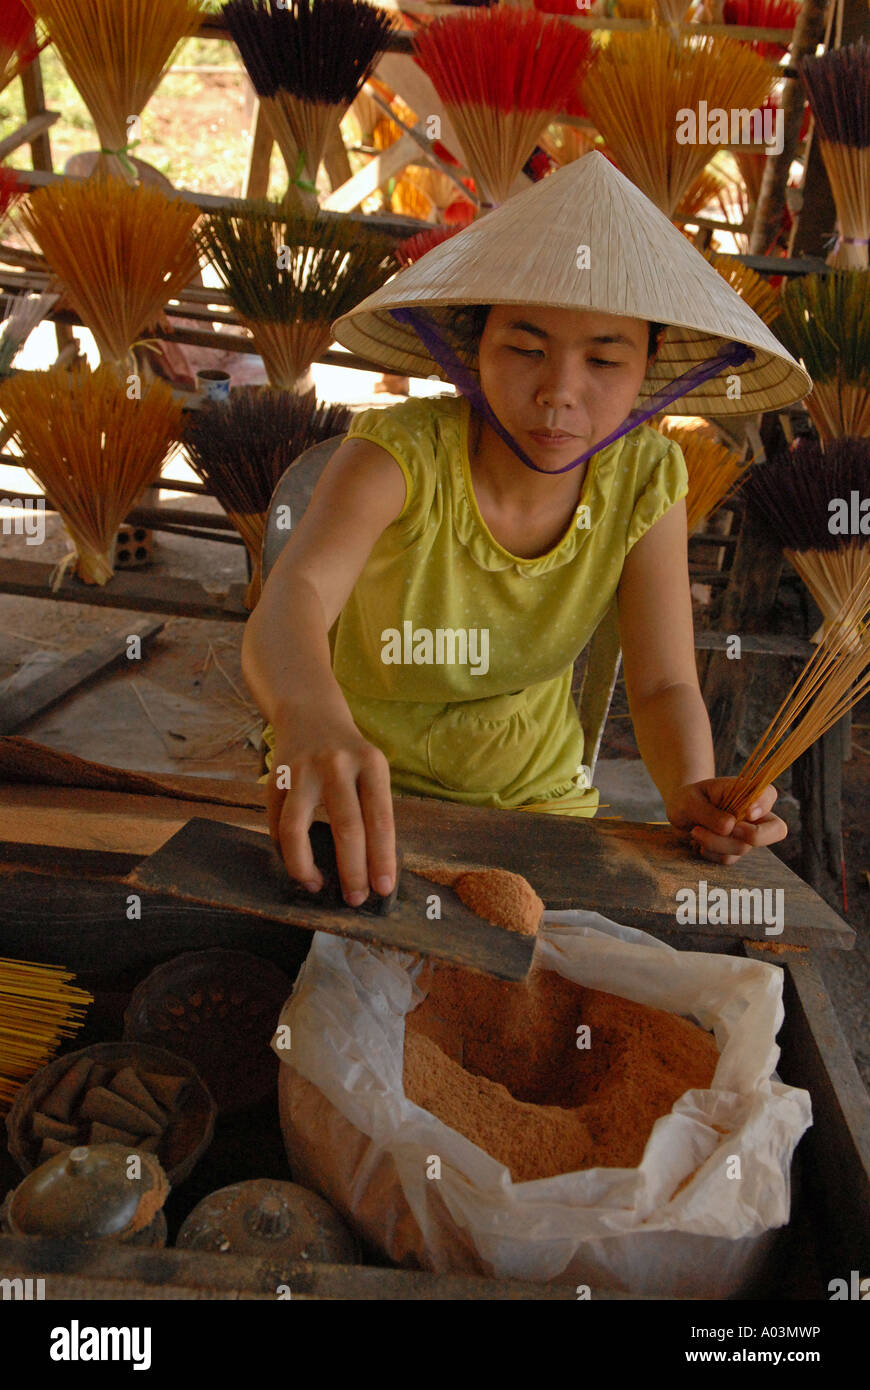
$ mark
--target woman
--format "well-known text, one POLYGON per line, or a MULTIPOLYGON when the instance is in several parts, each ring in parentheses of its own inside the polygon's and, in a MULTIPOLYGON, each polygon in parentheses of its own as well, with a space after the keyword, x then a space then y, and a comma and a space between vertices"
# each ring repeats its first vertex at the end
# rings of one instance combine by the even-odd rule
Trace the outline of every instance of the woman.
POLYGON ((291 875, 314 891, 321 885, 306 834, 317 806, 325 806, 333 829, 345 899, 351 906, 393 887, 395 859, 391 790, 499 807, 592 816, 598 801, 583 772, 583 735, 571 694, 572 664, 616 599, 627 689, 638 745, 675 827, 689 832, 703 855, 724 863, 784 837, 787 827, 771 812, 777 793, 767 786, 741 824, 716 807, 732 780, 715 777, 711 731, 697 682, 686 550, 686 467, 678 447, 630 414, 637 401, 663 403, 693 391, 686 409, 757 411, 791 402, 807 392, 807 377, 766 328, 659 212, 600 155, 592 154, 546 179, 405 270, 336 325, 338 340, 389 367, 421 372, 437 361, 464 394, 362 412, 329 462, 307 511, 276 562, 244 634, 243 667, 250 688, 271 725, 270 828, 291 875), (653 267, 634 263, 644 247, 653 267))

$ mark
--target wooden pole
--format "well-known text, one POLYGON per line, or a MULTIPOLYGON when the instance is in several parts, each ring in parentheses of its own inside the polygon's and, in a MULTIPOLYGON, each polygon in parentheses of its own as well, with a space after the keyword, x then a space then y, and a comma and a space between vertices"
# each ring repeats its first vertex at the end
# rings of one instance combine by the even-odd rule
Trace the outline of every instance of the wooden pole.
MULTIPOLYGON (((767 159, 749 247, 751 253, 763 254, 778 233, 781 223, 790 168, 798 145, 804 105, 804 90, 799 78, 786 78, 782 98, 783 118, 783 147, 780 153, 767 159)), ((813 52, 824 35, 827 0, 803 0, 803 6, 796 25, 789 58, 790 66, 794 67, 807 54, 813 52)))

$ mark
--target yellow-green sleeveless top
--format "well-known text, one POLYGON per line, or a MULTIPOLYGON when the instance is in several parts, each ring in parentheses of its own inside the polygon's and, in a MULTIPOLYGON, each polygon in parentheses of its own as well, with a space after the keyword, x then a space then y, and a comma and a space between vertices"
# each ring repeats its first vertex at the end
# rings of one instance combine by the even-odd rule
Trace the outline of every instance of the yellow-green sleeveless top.
MULTIPOLYGON (((583 733, 571 689, 573 665, 613 598, 630 547, 688 490, 686 466, 679 447, 645 425, 590 458, 574 519, 559 542, 543 556, 524 560, 509 553, 490 534, 475 501, 468 454, 470 404, 463 396, 441 396, 363 410, 354 419, 347 436, 373 441, 393 455, 407 482, 402 514, 381 534, 330 636, 334 672, 359 730, 389 759, 394 792, 435 797, 474 805, 592 816, 598 806, 598 792, 585 784, 583 733)), ((272 730, 264 734, 271 751, 272 730)))

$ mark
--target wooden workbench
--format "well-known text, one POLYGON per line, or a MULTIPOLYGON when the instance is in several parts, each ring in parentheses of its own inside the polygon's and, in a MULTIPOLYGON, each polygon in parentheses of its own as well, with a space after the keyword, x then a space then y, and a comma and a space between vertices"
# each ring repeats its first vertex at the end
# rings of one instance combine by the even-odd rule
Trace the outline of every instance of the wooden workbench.
MULTIPOLYGON (((826 1299, 829 1279, 870 1267, 870 1103, 811 954, 812 946, 851 947, 855 933, 769 851, 754 852, 740 867, 739 887, 784 888, 786 927, 781 937, 765 939, 763 927, 681 927, 674 921, 676 889, 706 880, 710 886, 735 886, 735 871, 694 857, 670 827, 468 808, 432 800, 397 798, 396 821, 409 866, 434 855, 458 864, 497 863, 527 876, 550 908, 583 907, 652 932, 675 946, 753 955, 783 967, 785 1015, 778 1072, 784 1082, 810 1091, 815 1121, 795 1155, 792 1218, 777 1236, 769 1258, 748 1299, 826 1299)), ((133 773, 86 762, 13 737, 0 741, 0 955, 50 961, 72 968, 97 997, 89 1017, 87 1042, 118 1034, 128 992, 155 964, 182 951, 216 945, 248 949, 278 962, 292 974, 307 952, 309 933, 248 918, 187 908, 169 899, 146 898, 140 922, 127 924, 119 879, 194 814, 265 830, 264 788, 255 782, 133 773)), ((48 1298, 243 1299, 273 1300, 278 1283, 291 1287, 293 1299, 518 1300, 575 1297, 571 1288, 431 1275, 377 1267, 275 1266, 254 1258, 208 1256, 171 1248, 154 1252, 0 1239, 0 1278, 45 1276, 48 1298)), ((205 1193, 248 1176, 288 1176, 273 1099, 223 1127, 189 1179, 169 1197, 170 1232, 205 1193), (251 1166, 251 1136, 256 1136, 256 1162, 251 1166)), ((596 1300, 625 1297, 613 1290, 595 1289, 596 1300)))

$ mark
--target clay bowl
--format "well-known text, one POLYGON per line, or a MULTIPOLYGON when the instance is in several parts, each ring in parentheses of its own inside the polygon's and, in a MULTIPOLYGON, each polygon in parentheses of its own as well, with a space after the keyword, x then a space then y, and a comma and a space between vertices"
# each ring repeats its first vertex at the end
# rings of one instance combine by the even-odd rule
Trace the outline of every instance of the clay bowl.
POLYGON ((165 1132, 157 1149, 157 1155, 172 1187, 179 1185, 190 1173, 211 1142, 216 1114, 216 1107, 207 1087, 190 1062, 163 1048, 132 1041, 100 1043, 64 1055, 38 1071, 18 1093, 6 1119, 9 1152, 24 1172, 28 1173, 37 1166, 40 1142, 32 1133, 32 1117, 72 1064, 81 1057, 105 1064, 131 1064, 136 1071, 189 1077, 189 1082, 182 1094, 179 1115, 165 1132))
POLYGON ((215 948, 181 954, 155 968, 134 990, 124 1016, 124 1038, 162 1046, 187 1059, 205 1080, 221 1114, 257 1105, 276 1090, 279 1064, 271 1046, 279 1014, 293 986, 289 977, 275 964, 244 951, 215 948))

